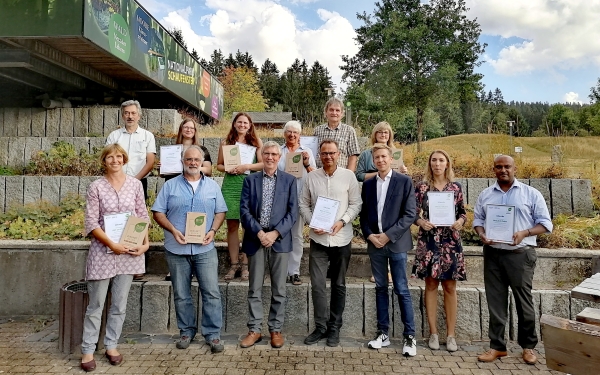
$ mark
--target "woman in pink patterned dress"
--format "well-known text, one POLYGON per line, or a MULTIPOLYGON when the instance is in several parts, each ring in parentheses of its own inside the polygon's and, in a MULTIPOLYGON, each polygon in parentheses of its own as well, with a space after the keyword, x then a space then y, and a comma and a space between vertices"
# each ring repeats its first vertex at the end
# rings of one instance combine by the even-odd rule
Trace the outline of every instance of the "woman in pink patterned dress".
POLYGON ((128 212, 135 216, 149 221, 141 182, 133 177, 126 175, 121 168, 128 162, 128 156, 124 149, 116 143, 105 147, 102 152, 101 159, 105 172, 104 176, 90 184, 87 193, 85 221, 85 234, 91 236, 91 244, 86 263, 86 279, 88 283, 89 304, 86 311, 83 330, 81 368, 87 372, 94 370, 96 365, 93 355, 99 335, 102 311, 109 287, 111 288, 111 305, 108 313, 105 338, 106 356, 112 365, 120 365, 123 359, 117 350, 117 346, 125 316, 128 295, 134 274, 145 273, 144 253, 148 250, 149 245, 148 236, 140 247, 129 247, 113 242, 104 231, 104 215, 128 212))
POLYGON ((437 150, 430 153, 428 165, 424 181, 416 185, 415 191, 417 204, 417 218, 414 223, 419 226, 415 262, 413 268, 413 275, 425 280, 425 307, 430 330, 429 347, 435 350, 439 349, 439 340, 437 326, 437 309, 438 287, 441 280, 444 293, 444 306, 446 314, 447 334, 446 348, 450 351, 456 351, 455 328, 457 313, 456 281, 466 281, 466 273, 462 245, 459 231, 463 226, 466 220, 466 213, 464 208, 462 188, 460 184, 453 181, 454 175, 452 164, 448 154, 442 150, 437 150), (428 192, 453 192, 455 212, 454 216, 455 220, 452 226, 436 226, 429 221, 429 205, 428 192))

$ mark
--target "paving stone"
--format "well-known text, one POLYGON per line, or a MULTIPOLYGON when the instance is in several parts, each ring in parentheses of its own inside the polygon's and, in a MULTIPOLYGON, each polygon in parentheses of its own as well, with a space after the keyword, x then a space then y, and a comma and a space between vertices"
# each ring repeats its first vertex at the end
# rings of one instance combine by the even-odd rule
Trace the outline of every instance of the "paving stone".
MULTIPOLYGON (((201 326, 201 314, 202 302, 199 298, 199 289, 197 281, 193 281, 191 287, 191 293, 193 302, 196 309, 195 313, 196 315, 198 328, 201 326)), ((172 287, 169 300, 170 307, 169 305, 170 312, 169 319, 169 332, 175 334, 179 334, 179 329, 177 323, 176 312, 174 302, 174 293, 172 287)), ((197 339, 201 340, 201 334, 200 330, 199 330, 197 339)))
POLYGON ((571 215, 573 212, 572 203, 572 199, 571 180, 565 179, 552 179, 551 182, 552 210, 551 214, 554 217, 559 214, 564 214, 571 215))
POLYGON ((592 197, 592 189, 590 180, 576 179, 578 180, 571 180, 572 184, 573 213, 577 216, 593 217, 594 215, 592 197))
POLYGON ((41 138, 37 137, 25 137, 24 158, 24 166, 28 164, 29 164, 30 161, 33 155, 37 154, 41 149, 41 138))
POLYGON ((150 281, 145 283, 144 283, 142 291, 142 303, 141 326, 141 331, 149 333, 168 333, 169 313, 170 282, 162 281, 150 281))
POLYGON ((147 119, 147 130, 148 130, 156 135, 161 132, 161 118, 162 114, 160 109, 144 109, 144 115, 147 119))
POLYGON ((60 201, 60 182, 61 176, 45 176, 42 180, 42 200, 50 202, 57 205, 60 201))
POLYGON ((73 137, 87 137, 89 132, 88 126, 89 122, 89 108, 74 108, 74 130, 73 137))
POLYGON ((181 115, 179 114, 177 110, 173 109, 161 109, 161 127, 160 134, 177 134, 179 125, 183 119, 181 115))
POLYGON ((17 136, 22 137, 31 137, 31 108, 19 108, 17 114, 17 121, 16 125, 17 129, 17 136))
POLYGON ((24 176, 24 204, 32 203, 37 202, 41 199, 41 183, 42 177, 38 176, 24 176))
POLYGON ((31 136, 36 137, 46 137, 46 109, 42 108, 31 108, 31 136))
POLYGON ((103 128, 104 118, 103 120, 104 113, 103 109, 99 107, 91 107, 89 110, 88 136, 92 137, 104 137, 109 134, 104 134, 104 126, 103 128))
POLYGON ((474 206, 480 193, 489 186, 488 179, 482 178, 469 178, 467 186, 468 192, 467 196, 468 198, 467 204, 474 206))
POLYGON ((123 326, 123 332, 136 332, 140 331, 142 308, 142 296, 143 282, 132 282, 128 297, 125 320, 123 326))
POLYGON ((60 114, 60 109, 49 109, 46 113, 46 134, 45 132, 46 137, 56 137, 60 136, 60 120, 61 122, 60 114))
MULTIPOLYGON (((409 286, 412 302, 415 324, 416 336, 415 334, 416 339, 422 339, 424 336, 424 318, 423 293, 423 288, 416 286, 409 286)), ((394 332, 394 337, 398 338, 402 338, 404 329, 401 318, 400 313, 398 298, 396 294, 392 293, 393 297, 394 319, 393 318, 394 332)))
POLYGON ((61 176, 60 179, 60 201, 64 200, 67 196, 72 195, 79 195, 79 177, 75 176, 61 176))
POLYGON ((6 176, 5 182, 6 186, 5 190, 6 196, 5 205, 6 203, 6 210, 11 208, 18 207, 23 205, 24 193, 24 176, 6 176))
POLYGON ((106 136, 112 132, 120 127, 120 108, 104 108, 103 113, 104 111, 103 118, 103 134, 106 136))
POLYGON ((8 142, 9 142, 8 165, 12 167, 16 167, 20 168, 24 167, 24 153, 26 141, 26 137, 11 137, 8 142))
POLYGON ((308 323, 309 319, 308 314, 308 305, 307 305, 309 290, 307 282, 302 284, 303 285, 296 286, 292 284, 287 284, 286 293, 286 305, 284 323, 284 334, 290 334, 307 335, 308 331, 308 323))
POLYGON ((59 129, 59 137, 74 137, 74 121, 75 121, 73 108, 60 108, 61 115, 61 119, 59 129))
POLYGON ((5 200, 6 196, 5 192, 6 186, 6 176, 0 176, 0 213, 5 213, 6 204, 5 200))
MULTIPOLYGON (((377 319, 376 296, 375 283, 364 283, 364 296, 365 332, 365 336, 368 340, 376 336, 377 330, 377 319)), ((394 313, 394 305, 393 288, 391 284, 388 289, 388 295, 390 303, 389 305, 388 312, 390 319, 390 323, 393 323, 394 313)), ((393 324, 391 324, 388 333, 389 335, 393 335, 393 324)))

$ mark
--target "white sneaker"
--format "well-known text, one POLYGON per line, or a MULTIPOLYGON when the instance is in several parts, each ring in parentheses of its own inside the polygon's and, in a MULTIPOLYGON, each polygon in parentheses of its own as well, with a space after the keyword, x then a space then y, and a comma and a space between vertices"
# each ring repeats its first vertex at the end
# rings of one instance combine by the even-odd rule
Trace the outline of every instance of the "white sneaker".
POLYGON ((437 334, 431 334, 429 339, 428 344, 429 348, 433 350, 439 350, 440 346, 439 345, 439 335, 437 334))
POLYGON ((451 336, 448 336, 447 338, 446 347, 448 351, 453 352, 457 351, 458 349, 455 337, 451 336))
POLYGON ((408 356, 412 356, 410 357, 416 356, 416 341, 414 337, 415 336, 409 335, 404 338, 402 354, 408 356))
POLYGON ((368 347, 372 349, 379 349, 383 347, 386 347, 390 345, 389 336, 386 334, 381 332, 377 332, 377 334, 376 338, 368 343, 368 347))

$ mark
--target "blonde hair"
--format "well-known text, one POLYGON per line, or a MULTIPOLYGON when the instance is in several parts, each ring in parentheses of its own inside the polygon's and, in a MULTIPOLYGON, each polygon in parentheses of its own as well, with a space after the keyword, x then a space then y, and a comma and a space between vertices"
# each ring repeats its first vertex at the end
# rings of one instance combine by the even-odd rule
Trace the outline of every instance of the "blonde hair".
POLYGON ((388 151, 389 155, 392 156, 392 147, 389 146, 389 145, 381 143, 375 143, 372 148, 372 154, 373 156, 376 151, 384 149, 388 151))
POLYGON ((128 155, 126 151, 125 151, 123 147, 116 143, 112 144, 111 144, 104 147, 99 158, 102 166, 104 167, 105 163, 105 160, 107 156, 113 153, 122 154, 123 156, 123 163, 126 164, 128 163, 128 155))
POLYGON ((389 132, 389 138, 387 144, 387 146, 393 148, 394 146, 393 142, 394 134, 390 124, 387 122, 383 121, 378 123, 373 127, 373 129, 371 134, 371 138, 370 140, 372 145, 373 145, 377 143, 376 137, 376 133, 379 131, 385 130, 389 132))
POLYGON ((454 173, 451 159, 446 151, 442 150, 433 150, 429 156, 428 161, 428 166, 426 171, 424 181, 430 183, 434 181, 433 172, 431 166, 431 160, 433 155, 437 153, 441 154, 446 158, 447 162, 446 169, 444 175, 447 181, 452 182, 454 181, 454 173))

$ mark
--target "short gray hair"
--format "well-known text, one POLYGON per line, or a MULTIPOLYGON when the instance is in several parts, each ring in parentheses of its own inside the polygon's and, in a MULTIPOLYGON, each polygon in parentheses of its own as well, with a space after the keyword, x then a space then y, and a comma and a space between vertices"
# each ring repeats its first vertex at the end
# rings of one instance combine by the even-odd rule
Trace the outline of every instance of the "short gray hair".
POLYGON ((275 147, 278 151, 279 155, 281 155, 281 147, 277 142, 273 141, 268 141, 263 144, 261 154, 268 148, 270 148, 275 147))
POLYGON ((183 163, 184 159, 184 156, 187 151, 191 149, 199 150, 201 157, 203 163, 205 155, 201 147, 197 145, 191 145, 187 147, 184 147, 181 154, 181 159, 183 163))
POLYGON ((324 113, 326 116, 328 108, 333 105, 336 104, 340 106, 342 113, 344 113, 344 106, 343 101, 335 97, 331 97, 326 103, 324 109, 324 113))
POLYGON ((299 121, 291 120, 293 121, 289 121, 284 125, 283 130, 284 132, 290 129, 294 129, 297 130, 300 134, 302 131, 302 126, 300 122, 299 121))
POLYGON ((127 100, 121 104, 121 115, 125 107, 135 105, 137 108, 138 113, 141 117, 142 114, 142 111, 140 103, 136 100, 127 100))

